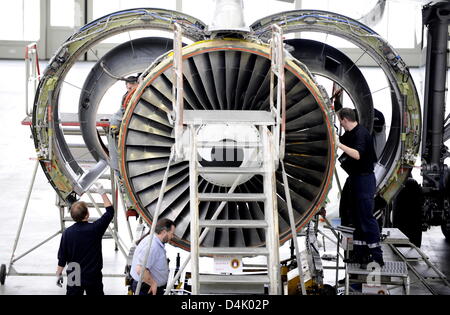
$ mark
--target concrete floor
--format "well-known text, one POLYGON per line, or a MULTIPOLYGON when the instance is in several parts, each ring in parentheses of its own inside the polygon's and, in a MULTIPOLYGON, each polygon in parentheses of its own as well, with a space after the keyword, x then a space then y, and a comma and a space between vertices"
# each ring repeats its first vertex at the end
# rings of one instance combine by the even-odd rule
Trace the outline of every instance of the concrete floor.
MULTIPOLYGON (((0 205, 0 264, 9 264, 17 230, 35 163, 35 151, 29 128, 20 124, 25 117, 24 76, 24 61, 0 61, 0 67, 2 75, 0 79, 0 107, 3 114, 0 117, 0 124, 2 132, 0 139, 0 195, 2 201, 0 205)), ((58 209, 55 206, 55 194, 42 171, 39 167, 20 241, 18 245, 15 257, 57 232, 60 228, 58 209)), ((64 294, 66 290, 56 287, 54 276, 38 277, 11 276, 6 278, 6 284, 0 287, 0 295, 30 294, 35 295, 56 294, 64 294)), ((50 274, 55 272, 57 262, 56 257, 60 237, 59 235, 37 250, 21 259, 13 265, 16 271, 24 273, 45 273, 50 274)), ((422 250, 429 256, 431 261, 450 279, 450 243, 446 242, 439 228, 435 227, 423 234, 423 241, 422 250)), ((122 274, 125 263, 122 253, 114 251, 114 245, 112 240, 105 240, 103 244, 104 274, 122 274)), ((123 278, 104 278, 105 294, 126 294, 123 278)), ((183 260, 189 254, 169 245, 168 256, 172 260, 171 268, 175 260, 176 253, 180 252, 183 260)), ((420 284, 413 284, 411 294, 428 294, 420 284)), ((119 217, 119 228, 122 232, 126 231, 122 213, 119 217)), ((283 246, 281 258, 285 260, 289 252, 287 246, 283 246)), ((326 282, 333 283, 334 275, 326 272, 326 282)), ((450 294, 449 288, 443 288, 436 286, 441 294, 450 294)), ((131 241, 126 233, 122 233, 126 242, 131 241)), ((333 248, 331 244, 326 244, 327 248, 333 248)), ((80 66, 85 74, 84 66, 80 66)))
MULTIPOLYGON (((443 237, 440 227, 434 227, 423 234, 423 237, 421 249, 429 258, 432 263, 450 280, 450 242, 443 237)), ((437 293, 445 295, 450 295, 450 288, 442 285, 442 281, 437 281, 432 284, 433 289, 435 289, 437 293)), ((411 294, 428 294, 428 291, 419 283, 411 284, 411 294)), ((429 270, 424 270, 424 262, 416 263, 413 265, 419 270, 421 275, 434 274, 429 270)))

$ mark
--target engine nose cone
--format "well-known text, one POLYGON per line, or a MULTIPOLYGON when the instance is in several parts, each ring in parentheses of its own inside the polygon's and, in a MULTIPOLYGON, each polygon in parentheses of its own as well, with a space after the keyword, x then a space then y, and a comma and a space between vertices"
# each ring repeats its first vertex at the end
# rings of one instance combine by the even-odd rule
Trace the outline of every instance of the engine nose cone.
MULTIPOLYGON (((245 144, 258 143, 260 138, 257 128, 253 126, 243 125, 213 124, 215 125, 204 125, 199 129, 197 137, 198 141, 205 142, 214 142, 218 144, 211 147, 198 148, 199 164, 204 167, 251 167, 253 168, 261 166, 261 161, 256 147, 245 147, 245 144), (224 143, 226 145, 221 147, 220 143, 224 143)), ((222 187, 231 187, 235 181, 239 176, 239 174, 202 174, 201 176, 209 182, 222 187)), ((242 174, 237 184, 242 185, 254 176, 251 174, 242 174)))

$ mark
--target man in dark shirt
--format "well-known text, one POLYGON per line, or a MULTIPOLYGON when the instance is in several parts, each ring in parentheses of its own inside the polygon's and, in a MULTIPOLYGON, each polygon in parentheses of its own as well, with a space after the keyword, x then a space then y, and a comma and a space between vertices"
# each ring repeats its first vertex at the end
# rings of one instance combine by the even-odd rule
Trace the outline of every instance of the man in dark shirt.
POLYGON ((102 270, 103 266, 102 251, 102 240, 103 236, 114 216, 114 209, 101 184, 96 183, 91 191, 99 193, 102 197, 106 211, 99 219, 92 223, 88 223, 89 213, 85 202, 76 202, 71 206, 70 213, 76 223, 64 231, 61 240, 60 247, 58 253, 57 285, 61 286, 62 282, 62 272, 67 264, 67 295, 83 295, 85 291, 87 295, 103 295, 102 270))
POLYGON ((336 141, 339 148, 345 153, 339 158, 342 167, 349 175, 344 186, 343 197, 346 198, 350 217, 355 229, 354 234, 354 258, 358 263, 365 264, 371 261, 375 261, 382 266, 384 265, 383 257, 380 242, 380 231, 378 223, 373 215, 376 184, 374 172, 374 164, 377 160, 372 137, 366 128, 357 123, 355 111, 349 108, 343 108, 338 113, 338 117, 341 125, 346 132, 336 141))

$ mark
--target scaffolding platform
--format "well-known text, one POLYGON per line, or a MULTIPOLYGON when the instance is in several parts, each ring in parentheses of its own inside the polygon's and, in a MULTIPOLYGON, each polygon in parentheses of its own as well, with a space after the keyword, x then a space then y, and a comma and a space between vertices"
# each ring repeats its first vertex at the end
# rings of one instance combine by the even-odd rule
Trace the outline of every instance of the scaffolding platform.
POLYGON ((371 264, 369 264, 367 269, 362 269, 359 264, 350 263, 346 265, 345 292, 346 296, 350 294, 350 285, 354 283, 366 284, 370 287, 379 287, 383 285, 394 286, 393 288, 400 286, 402 286, 406 295, 409 295, 410 291, 410 283, 408 269, 405 262, 397 261, 386 261, 384 267, 371 269, 371 264))

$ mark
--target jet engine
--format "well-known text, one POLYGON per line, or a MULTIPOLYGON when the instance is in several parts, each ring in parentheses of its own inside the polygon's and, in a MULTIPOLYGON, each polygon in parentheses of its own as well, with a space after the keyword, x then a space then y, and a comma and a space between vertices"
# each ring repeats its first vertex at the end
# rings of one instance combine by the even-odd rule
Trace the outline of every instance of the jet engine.
MULTIPOLYGON (((40 82, 34 104, 32 131, 39 159, 49 181, 62 199, 70 203, 83 194, 108 166, 109 154, 98 124, 98 109, 105 94, 121 78, 133 73, 142 73, 140 84, 128 100, 119 137, 120 172, 129 197, 138 211, 148 223, 152 222, 164 172, 174 140, 171 118, 174 80, 173 71, 173 41, 170 37, 148 36, 124 42, 104 54, 91 69, 81 90, 78 102, 78 118, 84 143, 97 164, 88 170, 73 155, 61 123, 60 93, 68 73, 78 59, 108 37, 138 30, 154 30, 172 32, 174 22, 183 29, 183 76, 185 109, 193 110, 269 110, 271 60, 269 43, 273 24, 279 25, 286 36, 285 92, 286 96, 286 153, 284 157, 297 230, 303 228, 325 203, 335 170, 334 111, 327 89, 318 83, 318 78, 325 78, 342 89, 356 110, 361 124, 372 130, 374 113, 373 91, 354 59, 325 42, 306 39, 297 34, 317 32, 344 39, 361 49, 363 57, 372 59, 383 71, 391 99, 389 130, 387 141, 376 165, 377 194, 388 202, 394 197, 409 174, 418 153, 421 131, 421 112, 416 89, 406 65, 392 47, 369 27, 342 15, 322 11, 300 10, 276 14, 254 22, 247 31, 209 31, 202 21, 182 13, 168 10, 143 8, 116 12, 101 18, 83 27, 65 42, 50 62, 40 82)), ((171 218, 177 224, 175 244, 189 250, 189 164, 180 162, 171 167, 159 217, 171 218)), ((209 232, 202 245, 238 247, 264 245, 264 232, 257 229, 217 228, 209 232)), ((236 142, 243 138, 258 142, 260 135, 256 128, 231 126, 225 122, 219 126, 203 125, 196 136, 205 141, 236 142)), ((234 149, 227 154, 214 147, 197 149, 203 166, 241 166, 252 153, 252 148, 234 149), (213 157, 219 154, 228 157, 219 161, 213 157)), ((229 202, 218 219, 259 220, 263 215, 263 207, 257 202, 229 202)), ((290 228, 282 178, 279 169, 276 174, 277 200, 281 243, 290 238, 290 228)), ((198 180, 199 192, 226 192, 236 178, 233 174, 205 175, 198 180)), ((236 192, 261 194, 262 182, 258 174, 241 178, 236 192)), ((218 202, 202 202, 199 206, 201 218, 210 218, 217 207, 218 202)))

